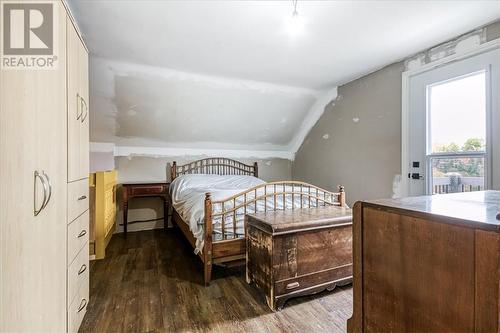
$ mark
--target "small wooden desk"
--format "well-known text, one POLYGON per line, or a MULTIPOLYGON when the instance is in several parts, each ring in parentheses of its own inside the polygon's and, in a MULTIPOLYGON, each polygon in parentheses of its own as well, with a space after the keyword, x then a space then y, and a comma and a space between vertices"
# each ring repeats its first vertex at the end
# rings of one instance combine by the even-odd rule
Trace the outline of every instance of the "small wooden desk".
POLYGON ((158 183, 131 182, 122 184, 123 190, 123 223, 125 236, 127 233, 128 203, 130 199, 140 197, 159 197, 163 200, 164 206, 164 228, 167 229, 168 225, 169 199, 168 189, 169 187, 169 183, 162 182, 158 183))

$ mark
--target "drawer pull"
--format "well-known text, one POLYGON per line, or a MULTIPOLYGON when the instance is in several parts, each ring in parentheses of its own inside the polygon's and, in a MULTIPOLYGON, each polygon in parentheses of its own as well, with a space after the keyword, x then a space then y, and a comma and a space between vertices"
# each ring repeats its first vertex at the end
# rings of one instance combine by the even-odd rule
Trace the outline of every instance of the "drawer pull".
POLYGON ((82 311, 86 306, 87 305, 87 301, 86 299, 82 299, 82 300, 79 307, 77 311, 78 313, 82 311))
POLYGON ((82 230, 78 236, 78 238, 80 238, 84 236, 85 234, 86 236, 87 231, 86 230, 82 230))
POLYGON ((78 272, 78 275, 80 275, 84 272, 85 272, 87 268, 86 264, 83 264, 78 272))
POLYGON ((77 198, 79 199, 76 200, 80 201, 83 200, 87 198, 87 196, 83 195, 77 198))
POLYGON ((294 283, 290 283, 286 285, 286 288, 287 290, 294 289, 300 286, 299 282, 292 282, 294 283))

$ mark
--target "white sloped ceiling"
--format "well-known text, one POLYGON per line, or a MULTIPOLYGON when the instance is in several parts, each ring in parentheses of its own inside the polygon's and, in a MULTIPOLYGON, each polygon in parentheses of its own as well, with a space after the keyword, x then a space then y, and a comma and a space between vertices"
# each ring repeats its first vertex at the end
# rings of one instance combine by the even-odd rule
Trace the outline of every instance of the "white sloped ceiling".
POLYGON ((95 1, 72 0, 69 4, 91 52, 91 140, 95 142, 110 142, 130 153, 144 151, 159 154, 172 154, 184 151, 230 151, 236 154, 292 158, 307 133, 321 115, 326 105, 336 98, 336 86, 491 21, 500 18, 500 4, 495 1, 335 1, 331 2, 299 1, 297 8, 304 27, 302 35, 292 36, 287 33, 286 25, 292 14, 292 2, 268 1, 229 2, 221 1, 95 1))

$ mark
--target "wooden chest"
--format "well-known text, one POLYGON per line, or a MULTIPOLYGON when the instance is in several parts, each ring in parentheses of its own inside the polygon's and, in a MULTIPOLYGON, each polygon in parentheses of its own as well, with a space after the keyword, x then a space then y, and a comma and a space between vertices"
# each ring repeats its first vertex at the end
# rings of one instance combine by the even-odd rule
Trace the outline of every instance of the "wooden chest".
POLYGON ((477 192, 358 202, 354 207, 353 243, 354 251, 353 317, 348 321, 348 333, 375 332, 500 332, 500 221, 495 217, 500 211, 500 191, 495 191, 477 192))
POLYGON ((247 236, 247 262, 246 272, 248 283, 255 283, 265 294, 268 305, 273 310, 280 310, 288 298, 316 293, 325 290, 332 290, 338 285, 344 285, 352 282, 352 214, 350 208, 333 206, 317 208, 279 211, 251 214, 246 216, 247 236))

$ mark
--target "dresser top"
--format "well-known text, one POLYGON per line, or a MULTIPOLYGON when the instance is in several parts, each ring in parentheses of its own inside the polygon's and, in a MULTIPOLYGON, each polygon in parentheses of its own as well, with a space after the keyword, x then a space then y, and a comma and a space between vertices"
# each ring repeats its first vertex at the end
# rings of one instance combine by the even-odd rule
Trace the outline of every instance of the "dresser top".
POLYGON ((413 197, 397 199, 391 199, 371 200, 363 202, 364 205, 373 206, 383 206, 400 211, 401 210, 407 211, 428 216, 431 215, 441 221, 446 223, 457 224, 480 229, 500 231, 500 219, 497 217, 500 212, 500 191, 482 191, 478 192, 473 192, 413 197))
POLYGON ((330 206, 325 207, 281 210, 252 214, 248 214, 248 225, 258 228, 265 232, 276 235, 300 231, 318 229, 337 225, 339 226, 348 224, 352 224, 352 210, 346 207, 330 206))

